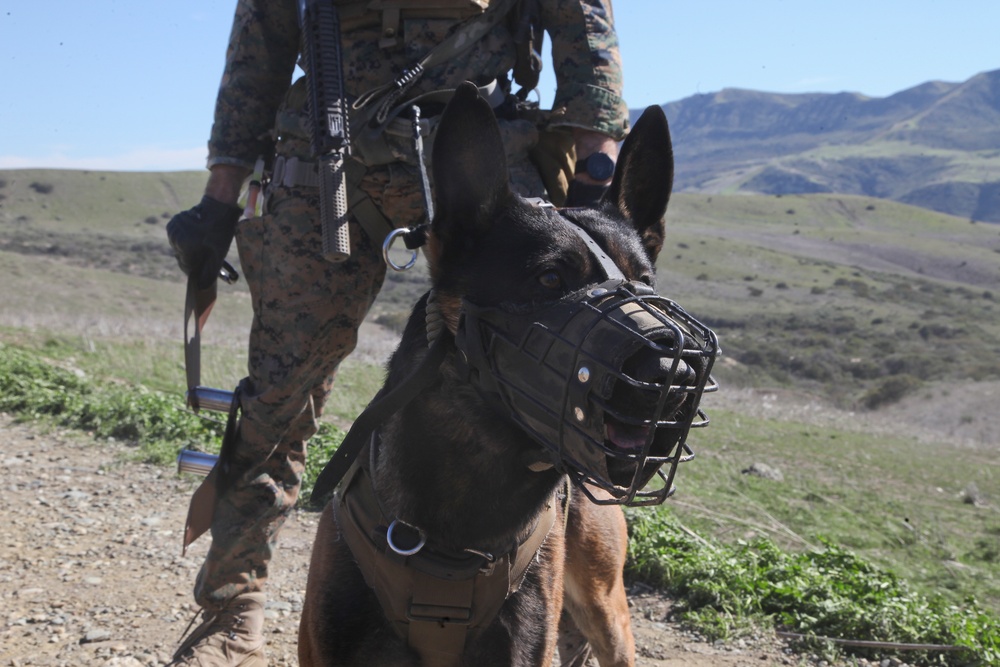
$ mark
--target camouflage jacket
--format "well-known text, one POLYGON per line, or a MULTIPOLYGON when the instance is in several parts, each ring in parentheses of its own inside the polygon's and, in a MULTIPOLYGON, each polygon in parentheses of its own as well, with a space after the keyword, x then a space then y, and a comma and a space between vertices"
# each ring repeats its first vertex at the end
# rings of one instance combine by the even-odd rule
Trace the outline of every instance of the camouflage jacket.
MULTIPOLYGON (((303 78, 292 81, 300 51, 297 0, 238 0, 209 143, 209 166, 221 163, 252 167, 257 157, 267 153, 276 135, 289 134, 308 137, 303 109, 305 94, 303 78)), ((622 97, 622 72, 617 38, 613 24, 611 0, 539 0, 542 25, 550 38, 557 85, 551 124, 592 129, 621 140, 627 131, 628 109, 622 97)), ((370 17, 354 17, 342 8, 342 52, 345 90, 350 100, 394 79, 441 41, 457 21, 453 18, 402 18, 401 37, 393 47, 379 46, 384 30, 376 11, 370 17)), ((481 41, 453 59, 427 71, 410 92, 413 96, 433 90, 451 88, 466 80, 482 82, 495 77, 506 78, 516 59, 514 39, 503 21, 481 41)), ((356 0, 336 0, 338 5, 364 5, 356 0)), ((468 0, 469 5, 485 5, 489 0, 468 0)))

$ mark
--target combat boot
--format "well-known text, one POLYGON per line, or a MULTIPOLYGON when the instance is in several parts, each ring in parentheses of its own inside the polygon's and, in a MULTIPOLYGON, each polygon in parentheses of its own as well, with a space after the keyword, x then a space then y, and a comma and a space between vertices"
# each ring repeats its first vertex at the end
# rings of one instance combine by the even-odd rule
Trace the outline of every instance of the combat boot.
POLYGON ((261 593, 246 593, 235 597, 222 609, 216 612, 204 610, 202 623, 190 633, 175 653, 169 666, 183 667, 267 667, 264 649, 265 640, 263 634, 265 594, 261 593))

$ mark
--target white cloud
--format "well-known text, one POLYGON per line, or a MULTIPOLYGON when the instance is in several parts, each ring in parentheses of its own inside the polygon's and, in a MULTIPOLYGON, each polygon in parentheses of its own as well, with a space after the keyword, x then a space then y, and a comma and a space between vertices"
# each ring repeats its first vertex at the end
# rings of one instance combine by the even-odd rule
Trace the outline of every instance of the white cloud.
POLYGON ((111 171, 184 171, 205 169, 207 150, 203 147, 198 148, 180 149, 141 148, 117 155, 80 157, 68 155, 60 151, 55 151, 45 155, 34 156, 0 155, 0 169, 24 169, 29 168, 50 169, 69 169, 111 171))

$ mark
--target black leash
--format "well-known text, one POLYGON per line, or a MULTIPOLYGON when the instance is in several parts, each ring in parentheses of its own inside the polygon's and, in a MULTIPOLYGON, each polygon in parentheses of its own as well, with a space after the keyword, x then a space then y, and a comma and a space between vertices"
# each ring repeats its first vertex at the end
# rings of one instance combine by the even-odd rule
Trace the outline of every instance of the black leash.
POLYGON ((446 336, 439 336, 428 350, 427 355, 418 367, 401 383, 381 398, 369 405, 357 418, 337 450, 328 462, 317 478, 310 496, 310 503, 315 505, 326 498, 340 482, 369 440, 371 435, 382 422, 412 400, 438 376, 438 369, 447 352, 446 336))
MULTIPOLYGON (((184 349, 187 386, 186 401, 196 414, 203 407, 213 410, 224 411, 229 409, 232 393, 201 386, 201 334, 217 298, 217 283, 213 282, 207 289, 197 289, 197 273, 192 271, 187 280, 184 313, 184 349)), ((232 284, 239 280, 239 274, 225 259, 218 276, 227 283, 232 284)))

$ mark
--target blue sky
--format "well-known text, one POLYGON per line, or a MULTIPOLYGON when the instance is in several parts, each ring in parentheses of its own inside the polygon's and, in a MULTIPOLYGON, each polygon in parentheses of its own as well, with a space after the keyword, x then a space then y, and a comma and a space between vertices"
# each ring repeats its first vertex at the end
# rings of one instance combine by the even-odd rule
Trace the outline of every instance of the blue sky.
MULTIPOLYGON (((0 169, 29 167, 156 171, 204 168, 205 147, 235 0, 0 0, 0 169)), ((788 93, 853 91, 879 98, 929 80, 962 81, 980 72, 1000 68, 997 28, 1000 24, 1000 3, 993 0, 715 0, 617 0, 615 11, 625 68, 625 97, 633 109, 733 87, 788 93)), ((541 83, 542 101, 550 100, 554 79, 547 75, 541 83)))

